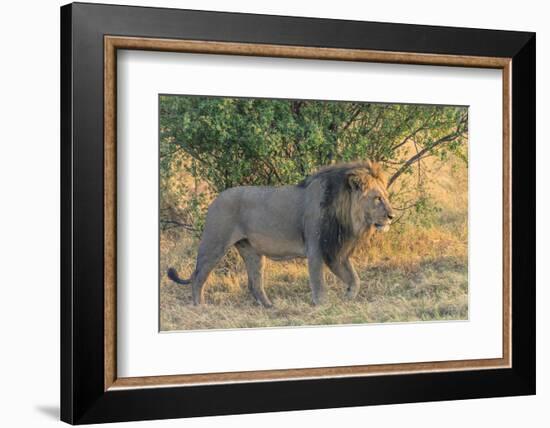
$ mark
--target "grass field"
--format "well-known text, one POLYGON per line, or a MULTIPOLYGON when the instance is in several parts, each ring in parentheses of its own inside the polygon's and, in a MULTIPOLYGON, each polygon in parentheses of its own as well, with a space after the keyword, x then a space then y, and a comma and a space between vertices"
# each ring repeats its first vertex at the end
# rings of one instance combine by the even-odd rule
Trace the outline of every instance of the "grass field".
POLYGON ((265 276, 266 292, 274 304, 274 308, 266 309, 258 305, 247 290, 247 278, 244 266, 236 251, 231 250, 211 274, 206 286, 206 305, 197 308, 192 304, 191 287, 175 284, 165 276, 168 267, 176 267, 182 277, 190 276, 194 267, 198 240, 192 233, 181 228, 161 232, 160 253, 160 326, 163 331, 172 330, 244 328, 287 326, 372 323, 445 320, 463 320, 468 318, 467 205, 467 168, 454 168, 448 163, 437 168, 430 193, 441 209, 427 226, 420 223, 397 224, 387 233, 376 233, 372 241, 356 252, 354 262, 362 282, 361 290, 356 300, 349 302, 344 297, 344 286, 327 270, 325 275, 328 289, 327 303, 319 307, 312 306, 305 261, 276 262, 268 260, 265 276))

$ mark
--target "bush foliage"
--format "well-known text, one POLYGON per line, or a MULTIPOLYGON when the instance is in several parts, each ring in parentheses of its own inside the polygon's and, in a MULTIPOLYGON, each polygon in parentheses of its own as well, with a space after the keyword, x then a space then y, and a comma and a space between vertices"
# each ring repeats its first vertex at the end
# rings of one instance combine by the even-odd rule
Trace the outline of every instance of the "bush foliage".
MULTIPOLYGON (((169 95, 160 97, 160 144, 161 204, 166 201, 161 218, 170 223, 170 198, 178 198, 177 192, 187 191, 169 183, 177 171, 185 170, 198 183, 207 183, 208 190, 214 194, 238 185, 279 185, 296 183, 320 167, 334 163, 365 159, 381 162, 388 172, 392 197, 398 209, 412 214, 432 209, 425 187, 427 176, 422 161, 435 156, 444 161, 452 154, 467 163, 467 144, 468 124, 467 107, 426 105, 294 100, 229 98, 169 95)), ((195 191, 186 197, 190 202, 186 208, 199 223, 193 226, 200 229, 204 210, 204 192, 195 191)))

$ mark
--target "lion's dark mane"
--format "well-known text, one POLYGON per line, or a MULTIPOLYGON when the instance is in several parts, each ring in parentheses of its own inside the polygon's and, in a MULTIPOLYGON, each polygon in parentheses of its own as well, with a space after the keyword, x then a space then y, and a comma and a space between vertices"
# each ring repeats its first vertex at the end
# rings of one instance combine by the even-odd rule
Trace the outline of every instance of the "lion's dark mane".
POLYGON ((339 260, 348 256, 358 244, 360 237, 354 234, 350 213, 352 189, 349 184, 348 179, 349 175, 355 173, 368 174, 375 178, 381 178, 381 171, 377 164, 368 161, 345 164, 341 164, 324 168, 300 182, 297 186, 305 188, 315 181, 320 180, 323 190, 321 205, 320 246, 323 259, 328 266, 332 268, 339 260))
POLYGON ((351 251, 356 247, 357 239, 353 234, 351 224, 343 221, 337 213, 336 206, 336 201, 340 192, 352 192, 345 183, 345 178, 339 176, 342 174, 336 174, 324 176, 324 191, 321 203, 321 222, 320 247, 324 261, 330 268, 343 256, 351 251))

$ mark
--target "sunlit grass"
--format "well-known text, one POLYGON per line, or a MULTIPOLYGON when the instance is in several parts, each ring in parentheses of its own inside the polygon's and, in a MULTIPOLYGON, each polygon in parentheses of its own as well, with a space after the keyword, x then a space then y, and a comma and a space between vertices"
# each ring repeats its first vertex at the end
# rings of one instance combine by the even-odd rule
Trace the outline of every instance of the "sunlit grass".
MULTIPOLYGON (((416 231, 401 232, 377 238, 369 250, 358 252, 355 262, 363 286, 355 301, 345 301, 343 284, 329 272, 325 273, 328 291, 327 303, 319 307, 312 306, 306 263, 301 261, 281 262, 268 261, 266 268, 266 291, 274 304, 274 308, 266 309, 258 305, 247 290, 247 277, 244 267, 237 254, 231 252, 211 274, 206 287, 206 305, 198 308, 192 305, 190 286, 177 285, 164 276, 161 280, 161 330, 241 328, 281 326, 395 322, 456 319, 467 319, 468 295, 467 263, 465 245, 430 230, 431 240, 416 231), (409 245, 402 244, 403 240, 410 241, 409 245), (372 261, 368 262, 370 252, 372 261), (229 270, 226 265, 233 265, 229 270)), ((185 238, 163 250, 161 266, 162 273, 170 266, 177 266, 183 276, 188 276, 192 273, 197 244, 195 239, 185 238)))
POLYGON ((318 307, 312 305, 306 261, 267 262, 265 276, 266 292, 274 304, 273 308, 267 309, 258 305, 248 291, 246 271, 240 258, 235 250, 231 250, 212 272, 206 286, 206 306, 195 307, 192 303, 191 287, 175 284, 164 275, 168 267, 176 267, 182 277, 189 277, 194 269, 198 238, 184 229, 175 229, 161 233, 161 247, 160 318, 161 330, 187 330, 374 323, 452 320, 464 320, 468 318, 468 286, 467 169, 457 172, 447 168, 437 175, 442 178, 434 183, 432 193, 442 209, 429 226, 417 226, 413 224, 398 224, 385 234, 377 233, 369 244, 365 244, 355 252, 354 261, 362 283, 361 291, 354 301, 344 299, 344 285, 327 270, 325 276, 328 290, 327 303, 318 307))

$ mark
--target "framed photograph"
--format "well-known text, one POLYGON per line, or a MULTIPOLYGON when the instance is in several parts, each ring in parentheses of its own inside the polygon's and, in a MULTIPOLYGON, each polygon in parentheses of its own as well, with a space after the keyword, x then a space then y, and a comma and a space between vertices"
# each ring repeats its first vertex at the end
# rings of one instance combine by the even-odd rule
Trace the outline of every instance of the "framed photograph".
POLYGON ((62 196, 61 369, 61 420, 75 424, 535 394, 535 37, 533 33, 75 3, 61 7, 61 192, 62 196))

